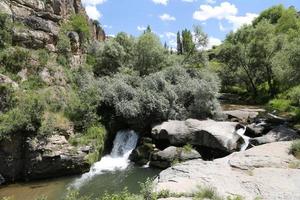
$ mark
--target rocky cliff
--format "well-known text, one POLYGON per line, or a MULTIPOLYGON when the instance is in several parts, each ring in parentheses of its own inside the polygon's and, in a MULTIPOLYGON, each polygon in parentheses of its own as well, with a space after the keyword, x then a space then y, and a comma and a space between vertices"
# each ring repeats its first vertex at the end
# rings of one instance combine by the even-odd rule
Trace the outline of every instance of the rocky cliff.
MULTIPOLYGON (((96 40, 101 41, 105 40, 105 33, 97 21, 89 20, 80 0, 0 0, 0 15, 4 14, 13 24, 11 29, 7 27, 0 27, 8 30, 12 37, 8 45, 0 48, 0 115, 4 115, 10 111, 16 109, 16 104, 12 103, 8 106, 6 101, 9 95, 22 94, 18 100, 23 99, 25 94, 32 92, 40 96, 40 102, 44 95, 48 102, 55 101, 60 109, 56 110, 45 108, 43 112, 39 113, 37 126, 30 131, 26 130, 27 125, 16 128, 12 123, 18 121, 12 113, 13 119, 7 124, 4 118, 0 119, 0 140, 0 184, 23 180, 41 179, 81 173, 89 170, 91 163, 90 158, 93 153, 95 161, 100 151, 96 146, 74 145, 67 140, 75 134, 73 122, 62 114, 59 121, 66 125, 62 128, 57 126, 57 122, 52 122, 47 119, 48 113, 54 116, 64 112, 63 108, 67 102, 67 96, 74 92, 70 83, 71 81, 66 71, 70 74, 72 69, 85 64, 86 51, 79 31, 73 30, 61 33, 64 26, 72 17, 77 15, 88 24, 90 35, 89 39, 83 42, 90 43, 96 40), (70 45, 64 58, 70 61, 65 65, 58 61, 63 54, 59 51, 58 44, 62 33, 69 41, 70 45), (40 134, 43 122, 51 132, 46 134, 40 134), (7 132, 7 138, 3 137, 9 125, 13 128, 7 132), (26 86, 27 83, 41 85, 36 87, 26 86), (11 67, 21 60, 16 69, 11 67), (25 56, 19 59, 20 52, 25 56), (7 90, 8 86, 13 88, 7 90), (8 95, 7 91, 13 93, 8 95)), ((20 109, 16 111, 21 115, 20 121, 30 119, 25 113, 20 114, 20 109)))
POLYGON ((11 15, 13 20, 14 21, 27 26, 18 27, 14 27, 13 32, 13 44, 35 49, 42 48, 46 48, 51 51, 55 51, 61 24, 74 14, 83 14, 89 22, 92 35, 92 38, 98 40, 103 41, 105 38, 105 34, 102 28, 92 20, 89 20, 81 3, 81 0, 2 0, 0 3, 0 12, 11 15))

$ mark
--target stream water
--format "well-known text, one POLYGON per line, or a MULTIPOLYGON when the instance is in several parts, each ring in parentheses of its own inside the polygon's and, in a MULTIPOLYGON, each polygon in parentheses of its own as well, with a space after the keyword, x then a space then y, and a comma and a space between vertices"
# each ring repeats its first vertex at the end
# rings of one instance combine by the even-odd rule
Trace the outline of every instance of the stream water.
POLYGON ((155 177, 159 172, 159 170, 148 168, 135 166, 129 162, 128 158, 131 152, 135 147, 139 136, 134 131, 119 131, 116 136, 112 150, 110 154, 103 157, 100 161, 95 163, 91 168, 89 172, 82 175, 81 176, 67 177, 56 179, 39 181, 27 183, 22 183, 14 184, 0 188, 0 198, 6 196, 10 196, 14 197, 14 200, 32 200, 43 195, 48 197, 48 200, 58 200, 65 196, 67 189, 74 188, 79 190, 82 195, 87 195, 97 197, 102 195, 106 192, 111 193, 122 191, 126 186, 129 192, 136 193, 140 192, 139 182, 144 182, 149 177, 155 177))

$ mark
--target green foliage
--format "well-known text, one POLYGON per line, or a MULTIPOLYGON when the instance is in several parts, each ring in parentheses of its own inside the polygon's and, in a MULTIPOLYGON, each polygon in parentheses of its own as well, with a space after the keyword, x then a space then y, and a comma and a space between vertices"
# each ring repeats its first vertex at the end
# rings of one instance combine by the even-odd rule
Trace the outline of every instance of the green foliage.
POLYGON ((217 194, 217 191, 216 193, 215 189, 209 187, 205 188, 203 188, 199 187, 198 191, 195 193, 193 199, 196 200, 202 200, 206 199, 215 200, 223 200, 223 198, 217 194))
POLYGON ((21 87, 26 90, 35 90, 41 88, 45 86, 45 84, 41 77, 38 75, 33 75, 29 76, 27 80, 22 83, 21 87))
POLYGON ((165 53, 165 51, 158 37, 154 34, 150 32, 146 32, 145 34, 141 35, 138 39, 136 46, 136 62, 134 65, 134 69, 138 71, 140 74, 142 76, 159 71, 165 67, 166 57, 164 51, 165 53))
POLYGON ((118 69, 122 67, 124 61, 125 53, 124 49, 119 43, 112 39, 113 40, 108 40, 104 45, 103 51, 100 52, 100 54, 96 55, 96 63, 94 67, 94 71, 98 76, 101 75, 110 75, 115 73, 119 70, 118 69))
POLYGON ((12 30, 13 24, 12 19, 9 15, 1 13, 0 14, 0 28, 1 26, 0 35, 0 48, 3 48, 8 46, 12 44, 12 30))
POLYGON ((125 122, 135 122, 141 126, 170 119, 185 119, 190 117, 197 118, 213 117, 217 114, 219 106, 217 100, 219 85, 218 79, 214 75, 207 71, 201 71, 193 69, 188 70, 180 67, 169 67, 162 71, 152 74, 143 78, 133 75, 117 74, 111 78, 105 77, 99 80, 99 85, 100 93, 102 97, 100 104, 102 108, 113 111, 111 118, 119 117, 125 122))
POLYGON ((67 58, 65 57, 67 56, 62 55, 58 55, 57 58, 57 63, 65 67, 67 67, 69 64, 69 62, 67 58))
POLYGON ((191 152, 193 150, 193 146, 191 144, 187 144, 183 146, 183 151, 187 153, 191 152))
POLYGON ((282 112, 290 111, 289 110, 291 104, 291 101, 290 100, 280 99, 274 99, 270 101, 268 105, 272 108, 282 112))
POLYGON ((79 191, 75 190, 68 190, 68 192, 66 196, 65 195, 64 200, 91 200, 91 197, 87 196, 80 196, 80 195, 79 191))
POLYGON ((226 200, 245 200, 245 198, 239 195, 237 195, 228 197, 227 198, 226 200))
POLYGON ((41 117, 44 109, 44 105, 39 95, 31 92, 32 93, 21 93, 18 99, 15 107, 0 116, 0 140, 6 138, 10 138, 10 135, 18 133, 20 131, 25 134, 27 132, 32 134, 36 132, 40 125, 41 121, 41 117))
POLYGON ((122 192, 118 193, 111 194, 105 193, 103 197, 102 197, 97 200, 136 200, 141 199, 139 200, 143 199, 138 196, 130 193, 129 193, 127 189, 125 187, 122 192))
POLYGON ((39 64, 43 67, 45 67, 47 65, 49 58, 49 53, 46 49, 42 49, 38 51, 38 56, 39 64))
POLYGON ((99 160, 100 156, 104 149, 104 144, 106 137, 106 131, 104 127, 102 126, 97 126, 95 125, 88 128, 85 133, 81 134, 79 134, 73 138, 70 139, 71 144, 75 145, 76 146, 83 146, 90 145, 92 146, 94 150, 92 153, 88 154, 87 158, 86 158, 90 164, 92 164, 99 160))
POLYGON ((14 91, 10 84, 1 84, 0 87, 0 112, 7 112, 13 105, 13 95, 14 91))
POLYGON ((191 33, 191 31, 190 31, 186 29, 182 31, 182 49, 184 54, 189 54, 190 52, 194 52, 196 47, 195 46, 194 42, 193 41, 193 37, 191 33))
POLYGON ((290 148, 290 153, 294 155, 296 158, 300 159, 300 140, 296 140, 295 142, 294 140, 290 148))
POLYGON ((254 21, 253 24, 255 25, 264 20, 268 20, 271 24, 276 24, 283 14, 283 13, 285 9, 283 5, 278 5, 267 9, 260 14, 254 21))
POLYGON ((0 65, 4 66, 7 71, 15 74, 19 72, 22 68, 26 68, 28 66, 29 62, 30 55, 29 51, 19 47, 10 47, 1 52, 0 53, 0 65))
POLYGON ((300 85, 295 87, 294 87, 288 90, 285 97, 290 100, 292 105, 295 106, 296 106, 300 107, 300 85))
POLYGON ((140 186, 141 190, 140 188, 140 193, 143 197, 144 200, 155 200, 157 197, 155 193, 153 193, 154 188, 153 181, 152 179, 148 178, 147 179, 144 183, 139 182, 140 186))
POLYGON ((60 53, 66 56, 70 50, 71 49, 71 45, 69 37, 67 36, 65 32, 60 32, 59 34, 59 38, 56 46, 59 53, 60 53))
POLYGON ((73 31, 75 31, 81 35, 81 38, 82 42, 86 42, 85 41, 90 39, 91 35, 90 33, 90 29, 87 18, 84 15, 78 14, 74 15, 72 15, 70 19, 70 26, 71 26, 73 31))

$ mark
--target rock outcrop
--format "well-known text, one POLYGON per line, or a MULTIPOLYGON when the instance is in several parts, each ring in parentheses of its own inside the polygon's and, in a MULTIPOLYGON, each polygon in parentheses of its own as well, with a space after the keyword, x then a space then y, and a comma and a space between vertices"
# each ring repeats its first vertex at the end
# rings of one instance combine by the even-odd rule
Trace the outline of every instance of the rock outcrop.
POLYGON ((250 143, 254 145, 258 145, 275 142, 282 141, 288 141, 295 140, 300 138, 300 136, 296 131, 291 129, 284 126, 278 126, 267 133, 267 134, 260 137, 252 138, 250 139, 250 143))
POLYGON ((169 167, 173 164, 176 164, 176 162, 181 162, 189 160, 201 158, 201 156, 197 151, 193 149, 189 149, 187 150, 183 148, 171 146, 162 151, 156 152, 152 154, 150 162, 150 166, 158 168, 165 169, 169 167))
POLYGON ((20 136, 14 136, 9 140, 2 140, 0 143, 0 172, 7 182, 13 182, 19 180, 30 180, 55 177, 66 175, 79 174, 89 170, 90 166, 86 158, 90 150, 87 151, 81 148, 74 147, 66 140, 65 136, 59 135, 51 135, 51 136, 40 138, 35 137, 31 138, 27 138, 20 136))
POLYGON ((46 48, 53 52, 53 47, 56 45, 61 24, 74 14, 81 14, 85 16, 90 25, 90 29, 93 39, 101 41, 105 41, 105 33, 99 24, 94 22, 93 20, 89 20, 87 16, 84 8, 81 3, 81 0, 8 0, 2 0, 0 3, 0 12, 10 15, 14 21, 20 23, 20 26, 13 28, 13 44, 33 49, 46 48))
POLYGON ((234 122, 219 122, 211 120, 204 120, 202 121, 193 119, 189 119, 185 121, 180 121, 172 120, 168 121, 156 126, 152 130, 152 136, 154 139, 169 142, 170 145, 178 146, 182 146, 186 144, 201 146, 209 148, 216 149, 227 152, 231 152, 240 148, 240 144, 244 142, 239 134, 237 134, 237 130, 244 127, 238 123, 234 122))
POLYGON ((156 191, 168 190, 172 193, 181 193, 189 195, 196 191, 198 186, 214 187, 218 193, 224 196, 241 195, 247 200, 252 200, 259 197, 265 200, 270 200, 289 199, 293 200, 300 199, 300 165, 295 165, 291 168, 293 162, 299 163, 300 161, 288 153, 291 142, 277 142, 258 146, 243 152, 234 153, 224 158, 211 161, 204 161, 200 159, 188 161, 171 167, 161 172, 154 182, 156 186, 156 191))

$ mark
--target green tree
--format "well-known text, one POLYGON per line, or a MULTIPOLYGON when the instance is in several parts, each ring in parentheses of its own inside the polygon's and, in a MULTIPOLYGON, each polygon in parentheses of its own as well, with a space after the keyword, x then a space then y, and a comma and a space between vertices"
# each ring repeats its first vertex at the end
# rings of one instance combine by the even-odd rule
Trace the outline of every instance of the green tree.
POLYGON ((182 44, 180 32, 178 30, 177 35, 177 54, 182 55, 183 51, 182 48, 182 44))
POLYGON ((190 31, 186 29, 182 31, 182 45, 183 53, 186 54, 190 54, 194 52, 196 50, 195 45, 193 41, 193 35, 192 37, 191 31, 190 31))
POLYGON ((159 39, 155 34, 151 33, 146 33, 142 35, 138 38, 138 39, 136 47, 136 62, 134 67, 140 74, 142 76, 146 75, 150 73, 156 72, 162 69, 166 64, 165 65, 166 60, 165 51, 159 39))

